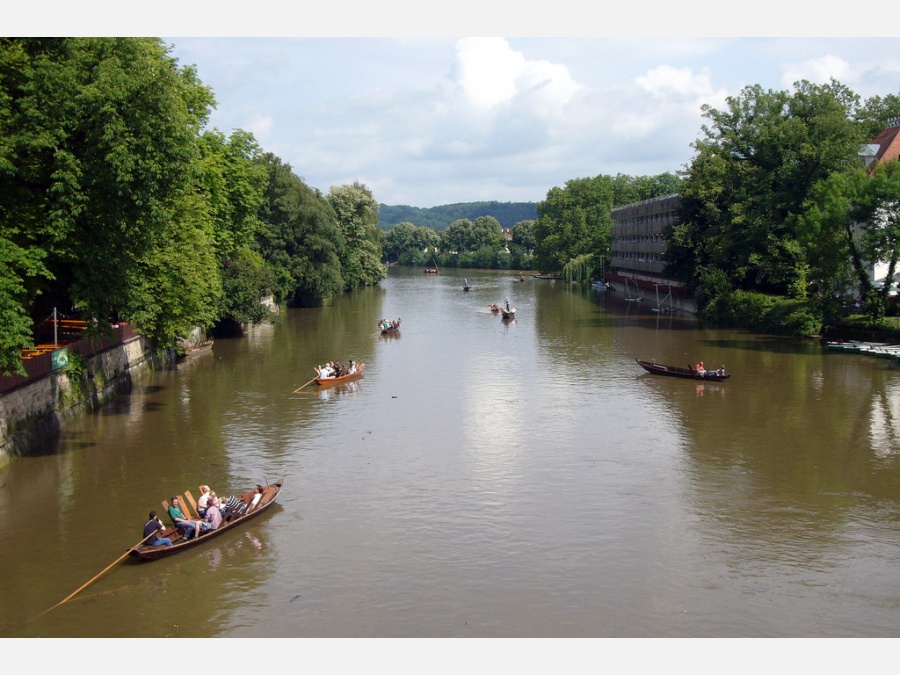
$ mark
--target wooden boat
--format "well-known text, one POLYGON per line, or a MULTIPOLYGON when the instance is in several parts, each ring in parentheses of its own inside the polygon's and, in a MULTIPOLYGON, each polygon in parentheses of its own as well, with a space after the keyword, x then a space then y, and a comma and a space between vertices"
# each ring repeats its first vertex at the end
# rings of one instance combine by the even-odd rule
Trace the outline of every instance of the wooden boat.
MULTIPOLYGON (((201 533, 197 538, 184 539, 179 530, 173 525, 159 532, 159 536, 169 537, 173 542, 173 546, 154 546, 142 545, 130 550, 128 555, 141 560, 155 560, 173 555, 182 551, 198 547, 264 513, 274 504, 282 488, 284 478, 264 487, 263 496, 257 506, 250 511, 250 505, 256 492, 255 489, 243 494, 234 506, 223 511, 223 524, 217 529, 201 533)), ((182 511, 191 519, 199 519, 196 513, 196 505, 189 491, 184 493, 188 499, 180 498, 182 511), (195 511, 191 513, 191 505, 195 511)), ((169 502, 163 501, 163 510, 167 511, 169 502)))
POLYGON ((182 358, 192 357, 202 353, 208 352, 212 349, 214 342, 213 338, 185 347, 183 353, 179 355, 182 358))
POLYGON ((437 275, 439 272, 437 268, 425 268, 424 271, 425 274, 430 274, 437 275))
POLYGON ((558 274, 536 274, 531 276, 535 277, 533 278, 544 280, 562 280, 562 275, 558 274))
POLYGON ((500 307, 500 311, 504 319, 510 319, 515 317, 516 312, 516 308, 512 308, 508 310, 504 307, 500 307))
POLYGON ((401 324, 401 320, 399 318, 396 323, 397 324, 393 324, 386 328, 381 328, 381 334, 399 333, 401 324))
POLYGON ((323 386, 327 386, 335 384, 354 380, 360 377, 365 367, 365 363, 358 363, 356 372, 338 377, 324 378, 316 378, 315 381, 317 385, 323 386))
POLYGON ((732 376, 722 371, 711 370, 702 375, 692 368, 685 368, 660 364, 639 359, 635 359, 637 363, 647 371, 654 374, 668 376, 699 380, 712 381, 720 381, 728 379, 732 376))
POLYGON ((489 304, 489 308, 492 313, 500 313, 501 309, 499 305, 495 304, 491 304, 490 306, 489 304))

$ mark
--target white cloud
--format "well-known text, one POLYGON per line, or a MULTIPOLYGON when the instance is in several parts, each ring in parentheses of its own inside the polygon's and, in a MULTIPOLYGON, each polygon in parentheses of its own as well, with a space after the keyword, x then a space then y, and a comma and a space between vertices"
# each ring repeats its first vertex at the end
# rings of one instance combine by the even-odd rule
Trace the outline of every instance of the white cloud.
POLYGON ((567 67, 541 60, 528 60, 522 52, 513 50, 504 38, 466 38, 457 41, 457 82, 466 99, 476 110, 487 111, 500 104, 515 101, 528 103, 538 111, 547 109, 558 110, 568 102, 580 87, 570 76, 567 67))
POLYGON ((818 84, 825 84, 832 78, 846 84, 853 78, 853 73, 849 64, 843 59, 833 55, 827 55, 816 59, 812 59, 799 63, 789 63, 782 66, 781 86, 785 89, 791 90, 795 82, 806 80, 818 84))

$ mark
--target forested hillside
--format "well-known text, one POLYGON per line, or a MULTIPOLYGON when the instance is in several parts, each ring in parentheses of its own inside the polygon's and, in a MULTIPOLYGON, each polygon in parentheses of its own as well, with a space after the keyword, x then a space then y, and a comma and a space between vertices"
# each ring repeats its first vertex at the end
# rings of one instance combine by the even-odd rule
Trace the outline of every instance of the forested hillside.
POLYGON ((379 220, 380 227, 384 230, 389 230, 398 223, 407 222, 420 227, 425 226, 442 231, 456 220, 465 219, 473 221, 482 216, 491 216, 497 219, 503 228, 511 228, 518 222, 537 219, 537 204, 529 202, 517 203, 485 202, 461 203, 425 208, 400 205, 380 205, 379 220))

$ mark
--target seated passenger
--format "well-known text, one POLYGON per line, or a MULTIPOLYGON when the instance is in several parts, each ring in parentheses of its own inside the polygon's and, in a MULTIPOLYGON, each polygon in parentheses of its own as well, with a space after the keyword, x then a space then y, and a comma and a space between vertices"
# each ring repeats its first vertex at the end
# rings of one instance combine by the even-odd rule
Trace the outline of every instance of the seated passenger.
POLYGON ((212 492, 201 528, 204 531, 216 530, 223 523, 223 516, 221 512, 220 503, 218 497, 212 492))
POLYGON ((168 508, 168 513, 174 524, 178 529, 186 540, 191 538, 191 534, 195 537, 199 535, 200 529, 200 521, 196 521, 186 518, 181 508, 178 496, 173 496, 171 500, 171 504, 168 508))
POLYGON ((145 544, 149 546, 172 546, 173 542, 167 537, 158 536, 156 533, 165 529, 154 510, 149 513, 149 519, 145 525, 143 530, 145 539, 145 544))
POLYGON ((197 501, 197 508, 198 514, 202 519, 205 515, 211 491, 210 487, 206 485, 200 485, 199 487, 201 494, 197 501))
POLYGON ((251 502, 247 511, 251 511, 256 508, 259 504, 263 496, 265 489, 262 485, 257 485, 256 491, 251 502))

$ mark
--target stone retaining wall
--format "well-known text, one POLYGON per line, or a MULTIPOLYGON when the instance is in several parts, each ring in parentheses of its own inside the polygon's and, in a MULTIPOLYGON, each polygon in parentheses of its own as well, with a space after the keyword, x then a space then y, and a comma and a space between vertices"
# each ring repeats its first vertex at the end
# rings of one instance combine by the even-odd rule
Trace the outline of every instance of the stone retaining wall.
POLYGON ((175 357, 172 350, 160 355, 144 337, 137 336, 85 359, 87 367, 80 371, 76 363, 70 362, 69 367, 23 385, 0 396, 0 469, 16 458, 27 453, 60 432, 68 420, 96 409, 121 393, 130 391, 133 381, 150 370, 163 367, 175 357))

